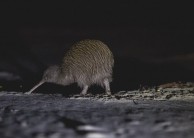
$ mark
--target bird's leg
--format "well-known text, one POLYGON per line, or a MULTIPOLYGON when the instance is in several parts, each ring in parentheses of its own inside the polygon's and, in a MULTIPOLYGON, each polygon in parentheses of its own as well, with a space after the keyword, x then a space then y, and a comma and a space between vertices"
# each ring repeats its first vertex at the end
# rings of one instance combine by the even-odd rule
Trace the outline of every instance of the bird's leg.
POLYGON ((110 87, 109 82, 109 80, 107 78, 103 80, 105 81, 103 82, 105 87, 106 93, 106 94, 111 95, 110 87))
POLYGON ((81 95, 86 95, 88 90, 88 87, 90 86, 86 85, 83 87, 82 93, 81 91, 81 95))

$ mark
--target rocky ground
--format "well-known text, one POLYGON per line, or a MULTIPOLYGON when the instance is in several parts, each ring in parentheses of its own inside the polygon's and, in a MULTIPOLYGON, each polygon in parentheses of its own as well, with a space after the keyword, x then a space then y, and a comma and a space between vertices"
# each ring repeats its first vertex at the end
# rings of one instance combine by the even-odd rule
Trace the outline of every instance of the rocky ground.
POLYGON ((110 96, 101 94, 94 94, 96 95, 89 94, 85 96, 73 95, 65 96, 61 94, 50 94, 34 93, 30 95, 27 95, 21 92, 14 92, 0 91, 0 137, 4 138, 71 138, 76 137, 85 138, 126 138, 130 137, 137 138, 158 138, 167 137, 172 138, 193 137, 194 133, 193 131, 194 121, 194 83, 183 83, 177 82, 175 83, 170 83, 151 88, 147 88, 143 87, 137 90, 131 91, 121 91, 110 96))

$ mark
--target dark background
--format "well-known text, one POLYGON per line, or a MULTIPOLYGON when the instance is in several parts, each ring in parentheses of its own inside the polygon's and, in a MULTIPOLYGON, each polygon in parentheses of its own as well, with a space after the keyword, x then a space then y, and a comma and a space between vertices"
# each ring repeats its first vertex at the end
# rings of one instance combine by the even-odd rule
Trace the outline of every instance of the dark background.
MULTIPOLYGON (((38 3, 5 3, 1 2, 0 7, 0 19, 1 23, 0 30, 0 90, 14 90, 25 91, 29 89, 40 80, 43 71, 50 65, 60 63, 65 52, 74 42, 88 38, 101 40, 107 44, 113 52, 115 58, 114 79, 111 86, 114 92, 121 90, 127 90, 136 89, 142 86, 152 86, 175 81, 181 81, 185 82, 194 80, 194 45, 193 36, 194 27, 193 14, 194 12, 192 3, 167 2, 159 1, 155 2, 127 1, 83 1, 65 1, 65 3, 46 3, 42 4, 38 3)), ((49 83, 41 87, 39 90, 43 92, 47 90, 57 89, 58 92, 66 89, 49 83)))

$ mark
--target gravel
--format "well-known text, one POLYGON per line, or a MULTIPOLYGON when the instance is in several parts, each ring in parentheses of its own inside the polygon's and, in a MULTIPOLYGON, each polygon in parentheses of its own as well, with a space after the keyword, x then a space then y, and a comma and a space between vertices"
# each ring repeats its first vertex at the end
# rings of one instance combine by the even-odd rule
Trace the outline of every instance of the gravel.
POLYGON ((60 138, 71 138, 76 137, 85 138, 126 138, 130 137, 137 138, 160 138, 167 137, 172 138, 193 137, 194 133, 193 131, 194 121, 194 87, 189 83, 181 86, 175 85, 165 87, 165 85, 158 86, 154 88, 142 88, 138 90, 130 91, 121 91, 109 96, 110 95, 97 94, 95 95, 89 94, 85 96, 77 95, 73 95, 65 96, 61 94, 48 94, 34 93, 30 95, 26 95, 21 92, 14 92, 0 91, 0 137, 3 138, 60 138))

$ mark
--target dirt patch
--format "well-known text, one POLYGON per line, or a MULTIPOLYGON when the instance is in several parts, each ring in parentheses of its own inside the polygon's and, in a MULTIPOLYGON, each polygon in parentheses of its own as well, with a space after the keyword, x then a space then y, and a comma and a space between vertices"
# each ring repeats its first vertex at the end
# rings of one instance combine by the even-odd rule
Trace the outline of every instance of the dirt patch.
POLYGON ((171 137, 169 138, 193 137, 194 133, 193 131, 194 121, 194 88, 192 83, 185 83, 183 84, 175 83, 172 85, 163 85, 152 88, 140 88, 139 90, 129 91, 121 91, 111 96, 99 94, 95 95, 89 94, 85 96, 75 95, 66 97, 61 94, 45 94, 35 93, 31 95, 26 95, 20 92, 8 92, 4 91, 0 92, 0 136, 3 138, 9 138, 13 137, 18 138, 26 137, 31 138, 46 138, 81 137, 94 138, 94 137, 101 138, 115 138, 120 137, 122 138, 133 137, 137 138, 142 137, 146 138, 157 137, 171 137))

